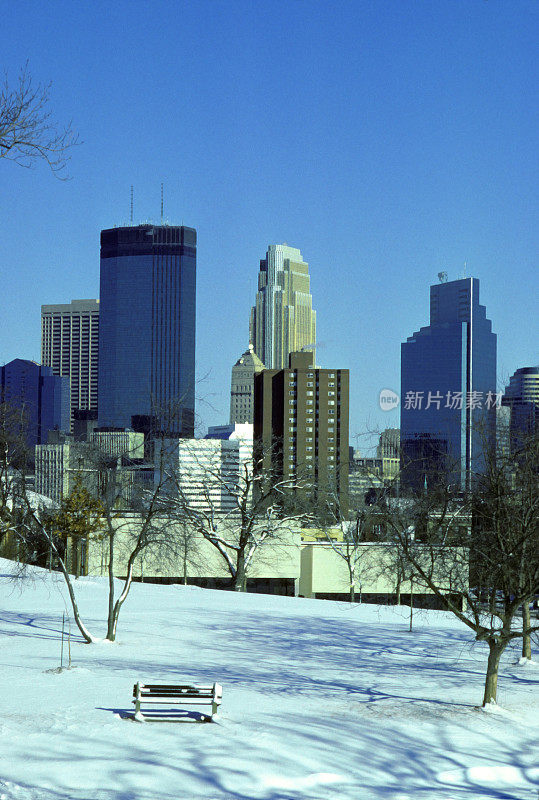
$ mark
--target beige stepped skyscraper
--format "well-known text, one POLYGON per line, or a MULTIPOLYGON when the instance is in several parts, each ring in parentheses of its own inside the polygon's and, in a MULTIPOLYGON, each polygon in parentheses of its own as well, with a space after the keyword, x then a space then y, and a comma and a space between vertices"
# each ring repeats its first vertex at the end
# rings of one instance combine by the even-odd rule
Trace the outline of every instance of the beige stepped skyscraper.
POLYGON ((300 250, 284 244, 269 245, 265 260, 261 259, 256 304, 251 310, 250 327, 250 339, 256 353, 268 369, 281 369, 287 367, 289 353, 308 349, 313 352, 313 363, 315 363, 316 321, 316 314, 312 307, 312 297, 310 293, 310 281, 307 263, 303 261, 300 250))

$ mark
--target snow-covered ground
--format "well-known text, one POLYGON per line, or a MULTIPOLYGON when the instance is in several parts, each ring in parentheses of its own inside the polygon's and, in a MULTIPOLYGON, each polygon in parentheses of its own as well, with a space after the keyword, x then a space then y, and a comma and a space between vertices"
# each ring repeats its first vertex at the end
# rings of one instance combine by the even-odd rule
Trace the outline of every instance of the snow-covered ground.
MULTIPOLYGON (((414 633, 408 633, 407 609, 259 595, 244 595, 179 586, 134 585, 120 617, 118 643, 83 644, 72 626, 72 669, 58 673, 62 612, 69 610, 62 578, 37 570, 26 579, 14 582, 5 577, 13 565, 0 559, 0 628, 3 636, 0 657, 1 800, 191 800, 378 800, 537 800, 539 793, 539 666, 519 667, 517 646, 502 657, 498 706, 487 712, 474 708, 482 699, 486 646, 473 644, 466 628, 441 611, 416 614, 414 633), (132 686, 139 679, 148 682, 221 682, 224 701, 214 724, 131 721, 132 686)), ((93 634, 105 636, 106 581, 90 578, 75 581, 83 616, 93 634)))

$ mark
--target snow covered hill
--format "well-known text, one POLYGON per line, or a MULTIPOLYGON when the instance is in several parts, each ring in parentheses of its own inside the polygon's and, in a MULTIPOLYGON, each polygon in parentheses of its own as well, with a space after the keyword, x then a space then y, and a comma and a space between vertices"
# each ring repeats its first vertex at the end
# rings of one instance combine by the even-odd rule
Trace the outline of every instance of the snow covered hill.
MULTIPOLYGON (((487 712, 473 708, 481 702, 487 647, 472 643, 468 630, 445 613, 417 613, 414 633, 408 633, 407 609, 259 595, 244 595, 180 586, 134 585, 120 618, 117 643, 83 644, 71 622, 71 669, 59 673, 62 613, 70 611, 61 577, 35 569, 23 580, 9 580, 12 563, 0 560, 0 662, 1 800, 23 800, 335 800, 537 800, 539 789, 539 666, 519 667, 517 646, 503 655, 499 687, 499 707, 487 712), (223 685, 223 702, 214 724, 131 721, 132 686, 138 679, 150 682, 216 682, 223 685)), ((107 588, 103 579, 85 578, 75 581, 83 617, 93 634, 105 636, 107 588)))

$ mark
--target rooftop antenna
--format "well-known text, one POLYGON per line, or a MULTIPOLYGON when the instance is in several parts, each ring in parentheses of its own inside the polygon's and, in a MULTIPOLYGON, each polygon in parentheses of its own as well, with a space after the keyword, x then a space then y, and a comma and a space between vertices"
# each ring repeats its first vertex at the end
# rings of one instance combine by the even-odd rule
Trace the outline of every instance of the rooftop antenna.
POLYGON ((133 224, 133 185, 131 185, 130 196, 130 222, 132 226, 133 224))
POLYGON ((161 183, 161 225, 163 225, 164 208, 163 183, 161 183))
POLYGON ((442 283, 446 283, 448 280, 448 275, 446 271, 442 271, 438 273, 438 278, 441 284, 442 283))

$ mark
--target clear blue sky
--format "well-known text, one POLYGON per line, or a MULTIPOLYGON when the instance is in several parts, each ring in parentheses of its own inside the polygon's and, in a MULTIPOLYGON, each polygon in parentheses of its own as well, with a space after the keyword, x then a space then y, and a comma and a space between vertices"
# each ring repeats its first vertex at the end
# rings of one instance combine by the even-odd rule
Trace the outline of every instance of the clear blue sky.
POLYGON ((230 368, 248 344, 248 316, 254 298, 259 261, 270 243, 285 242, 300 248, 310 267, 313 301, 318 315, 319 365, 351 369, 351 434, 398 424, 398 412, 380 413, 377 394, 382 387, 400 389, 400 342, 428 321, 429 287, 442 269, 454 280, 464 272, 481 280, 481 297, 498 338, 498 373, 502 384, 517 367, 538 363, 537 185, 538 124, 537 65, 539 5, 535 0, 432 0, 212 2, 36 2, 1 2, 0 62, 12 80, 28 58, 35 81, 52 81, 52 106, 59 121, 72 120, 84 143, 72 153, 71 182, 56 181, 42 164, 31 171, 0 161, 1 364, 16 357, 40 359, 40 305, 99 295, 99 230, 129 221, 130 184, 135 186, 135 221, 159 220, 160 184, 165 183, 165 216, 172 224, 183 223, 198 228, 197 356, 199 411, 202 426, 228 420, 230 368))

